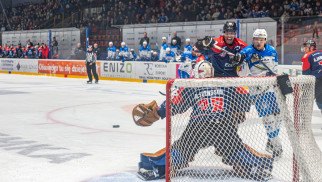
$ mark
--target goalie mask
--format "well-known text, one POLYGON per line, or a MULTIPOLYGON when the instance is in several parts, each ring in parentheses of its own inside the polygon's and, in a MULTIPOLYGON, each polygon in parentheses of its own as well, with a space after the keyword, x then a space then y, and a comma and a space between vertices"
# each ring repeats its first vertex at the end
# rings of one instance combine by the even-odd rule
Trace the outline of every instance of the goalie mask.
POLYGON ((203 61, 198 62, 194 69, 194 77, 197 78, 209 78, 214 76, 214 69, 211 63, 207 61, 203 60, 203 61))

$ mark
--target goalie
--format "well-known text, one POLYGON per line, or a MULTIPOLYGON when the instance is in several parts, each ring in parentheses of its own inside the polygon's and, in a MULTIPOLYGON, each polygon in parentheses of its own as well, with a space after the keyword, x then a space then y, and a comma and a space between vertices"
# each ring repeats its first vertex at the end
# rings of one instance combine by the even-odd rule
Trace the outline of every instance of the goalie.
MULTIPOLYGON (((236 173, 253 180, 267 180, 271 178, 271 174, 274 158, 268 155, 262 155, 244 144, 237 132, 238 126, 236 122, 240 119, 229 117, 234 113, 238 113, 247 112, 250 108, 251 102, 238 102, 238 100, 249 101, 250 97, 245 89, 237 87, 216 87, 212 88, 203 87, 199 88, 181 88, 175 91, 175 95, 171 100, 171 105, 178 109, 172 111, 171 115, 181 114, 192 108, 189 122, 180 138, 174 142, 171 148, 171 166, 172 170, 179 170, 188 166, 200 149, 206 148, 211 146, 215 147, 216 154, 223 157, 223 162, 232 166, 236 173)), ((155 154, 141 154, 141 161, 139 164, 139 176, 146 180, 157 179, 165 175, 165 151, 162 150, 155 154)), ((137 106, 133 109, 133 118, 136 124, 143 126, 149 126, 160 118, 164 119, 166 112, 164 101, 159 108, 154 100, 152 103, 146 105, 142 104, 137 106)), ((211 64, 207 61, 202 61, 197 63, 194 69, 196 78, 208 78, 214 76, 214 70, 211 64)))

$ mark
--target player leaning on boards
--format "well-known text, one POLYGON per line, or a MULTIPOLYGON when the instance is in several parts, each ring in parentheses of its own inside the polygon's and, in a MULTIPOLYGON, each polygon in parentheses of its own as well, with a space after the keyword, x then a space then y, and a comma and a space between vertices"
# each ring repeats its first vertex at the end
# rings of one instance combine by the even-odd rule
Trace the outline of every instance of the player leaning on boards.
POLYGON ((322 53, 320 50, 316 50, 316 43, 312 40, 307 40, 303 45, 303 50, 305 54, 302 59, 303 64, 302 67, 302 74, 305 75, 312 75, 316 77, 315 92, 315 97, 318 107, 321 111, 321 115, 322 113, 322 53))
POLYGON ((87 72, 89 80, 86 82, 89 84, 93 83, 92 82, 92 71, 95 79, 95 81, 96 85, 98 82, 98 76, 96 72, 96 65, 97 57, 96 53, 93 52, 93 47, 90 45, 89 44, 88 51, 86 54, 86 58, 85 62, 87 70, 87 72))

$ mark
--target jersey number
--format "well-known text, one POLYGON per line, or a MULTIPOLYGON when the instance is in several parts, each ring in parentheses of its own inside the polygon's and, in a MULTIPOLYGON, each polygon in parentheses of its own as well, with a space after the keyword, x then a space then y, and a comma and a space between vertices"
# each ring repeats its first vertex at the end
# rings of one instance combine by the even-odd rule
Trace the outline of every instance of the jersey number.
POLYGON ((216 98, 204 99, 203 99, 198 102, 198 106, 200 109, 200 110, 204 111, 208 109, 209 105, 210 102, 212 108, 212 112, 217 112, 218 110, 222 112, 224 111, 223 106, 224 105, 223 98, 221 97, 214 97, 216 98))

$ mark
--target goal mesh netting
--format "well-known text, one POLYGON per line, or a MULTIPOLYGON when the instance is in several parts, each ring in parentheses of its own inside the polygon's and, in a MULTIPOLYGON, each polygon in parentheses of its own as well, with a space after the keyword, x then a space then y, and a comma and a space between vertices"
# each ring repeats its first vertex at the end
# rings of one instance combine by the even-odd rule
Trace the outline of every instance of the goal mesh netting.
POLYGON ((311 122, 314 98, 314 92, 315 78, 311 76, 290 77, 293 93, 284 97, 278 86, 276 77, 255 77, 192 79, 174 79, 169 81, 167 85, 167 148, 166 181, 172 181, 263 181, 267 180, 276 181, 322 181, 322 163, 321 152, 314 139, 311 127, 311 122))

